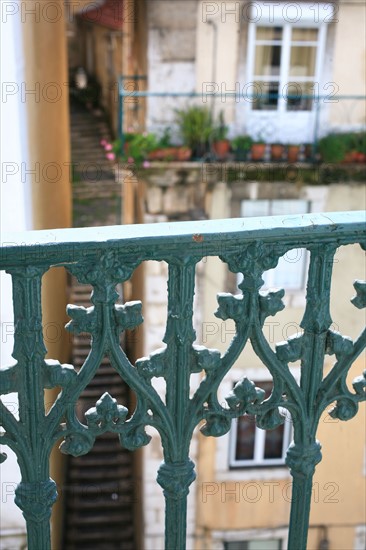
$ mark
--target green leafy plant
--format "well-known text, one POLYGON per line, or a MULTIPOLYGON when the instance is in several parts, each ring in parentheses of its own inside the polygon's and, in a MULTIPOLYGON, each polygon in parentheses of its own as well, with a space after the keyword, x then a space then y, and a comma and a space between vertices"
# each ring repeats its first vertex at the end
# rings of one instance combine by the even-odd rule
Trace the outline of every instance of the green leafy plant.
POLYGON ((352 140, 349 134, 330 134, 326 136, 319 141, 319 151, 323 161, 333 163, 335 163, 343 161, 347 152, 351 150, 352 144, 352 140))
POLYGON ((359 145, 358 146, 358 151, 359 151, 365 155, 366 155, 366 132, 358 135, 359 139, 358 140, 359 145))
POLYGON ((208 148, 209 139, 213 130, 213 123, 210 111, 204 107, 193 106, 183 110, 176 110, 176 122, 182 139, 185 145, 192 149, 193 156, 200 157, 204 155, 208 148))
POLYGON ((222 141, 227 139, 228 131, 228 127, 225 123, 224 115, 223 111, 220 111, 219 116, 218 123, 214 126, 212 136, 213 141, 222 141))
POLYGON ((163 133, 158 142, 158 147, 161 148, 168 148, 172 147, 171 133, 171 129, 172 128, 168 127, 166 128, 165 128, 163 133))
POLYGON ((247 160, 248 154, 251 149, 253 142, 252 138, 247 135, 239 135, 234 138, 231 142, 231 147, 234 152, 236 161, 243 161, 247 160))
POLYGON ((353 132, 347 133, 335 133, 327 135, 319 141, 319 150, 322 160, 329 163, 346 162, 365 162, 366 148, 366 137, 365 133, 353 132))
POLYGON ((247 135, 239 135, 234 138, 231 142, 231 144, 233 151, 243 151, 248 152, 250 149, 253 143, 253 141, 251 137, 247 135))
POLYGON ((145 133, 124 134, 124 152, 121 151, 121 140, 119 139, 113 142, 113 151, 121 161, 125 161, 139 165, 148 157, 149 153, 158 148, 159 143, 155 134, 143 132, 145 133))
POLYGON ((361 153, 366 154, 366 133, 364 132, 360 133, 356 132, 352 133, 343 134, 347 152, 357 152, 361 153))

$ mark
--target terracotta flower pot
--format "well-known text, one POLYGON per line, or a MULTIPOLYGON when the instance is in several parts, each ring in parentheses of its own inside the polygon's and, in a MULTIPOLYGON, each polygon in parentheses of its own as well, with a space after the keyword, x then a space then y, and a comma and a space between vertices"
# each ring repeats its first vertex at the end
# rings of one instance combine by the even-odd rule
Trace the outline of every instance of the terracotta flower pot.
POLYGON ((183 146, 181 147, 177 147, 176 150, 176 160, 183 162, 186 161, 190 160, 190 159, 192 155, 192 150, 188 147, 183 146))
POLYGON ((343 163, 353 163, 358 162, 358 152, 356 151, 350 151, 346 153, 342 162, 343 163))
POLYGON ((284 146, 280 144, 272 144, 271 147, 271 159, 274 161, 278 161, 282 160, 284 152, 284 146))
POLYGON ((254 161, 259 161, 263 160, 265 153, 266 145, 263 143, 256 143, 251 145, 251 159, 254 161))
POLYGON ((230 150, 230 144, 229 140, 218 140, 220 141, 215 141, 213 144, 213 149, 215 154, 219 160, 223 160, 226 159, 230 150))
POLYGON ((358 152, 357 155, 357 162, 361 163, 365 163, 366 161, 366 154, 362 153, 363 152, 358 152))
POLYGON ((176 148, 174 147, 168 147, 166 148, 162 148, 151 151, 148 155, 148 160, 164 161, 165 160, 174 160, 176 157, 176 148))
POLYGON ((299 153, 299 149, 300 149, 299 145, 289 145, 287 148, 287 159, 289 163, 295 163, 298 161, 299 153))

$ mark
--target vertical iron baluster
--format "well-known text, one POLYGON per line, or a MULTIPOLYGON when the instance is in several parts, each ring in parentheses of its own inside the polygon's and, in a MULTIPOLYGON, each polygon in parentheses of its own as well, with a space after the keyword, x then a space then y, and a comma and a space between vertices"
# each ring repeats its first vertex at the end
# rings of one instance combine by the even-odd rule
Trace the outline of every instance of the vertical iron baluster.
POLYGON ((302 347, 301 374, 301 389, 303 393, 306 405, 306 414, 294 419, 294 441, 287 451, 286 462, 293 477, 292 500, 290 519, 288 549, 306 550, 312 488, 312 482, 316 464, 320 462, 322 457, 320 444, 316 439, 317 423, 312 422, 317 415, 316 399, 323 375, 324 358, 326 351, 326 340, 329 327, 332 322, 329 309, 333 259, 335 251, 334 244, 311 249, 311 256, 307 286, 306 307, 301 326, 304 330, 302 347))
POLYGON ((169 265, 168 296, 168 316, 166 333, 164 339, 167 346, 167 358, 168 364, 166 376, 166 405, 174 420, 176 440, 172 448, 164 448, 164 461, 159 469, 157 480, 163 489, 166 502, 165 537, 165 549, 185 550, 186 545, 186 531, 187 497, 190 485, 195 478, 194 465, 189 458, 189 448, 192 432, 187 428, 187 413, 189 406, 189 384, 191 371, 192 345, 195 338, 195 333, 192 322, 194 289, 195 285, 195 261, 191 258, 184 258, 180 261, 174 260, 169 265))
POLYGON ((14 318, 15 327, 13 356, 18 362, 19 423, 23 426, 26 440, 26 452, 17 454, 21 471, 22 479, 16 490, 15 502, 23 512, 27 524, 28 546, 29 550, 50 550, 50 531, 49 522, 52 506, 57 497, 56 485, 49 475, 49 442, 44 441, 45 425, 44 392, 44 385, 42 373, 46 351, 43 340, 42 327, 41 282, 44 270, 42 268, 27 267, 12 272, 13 282, 14 318))

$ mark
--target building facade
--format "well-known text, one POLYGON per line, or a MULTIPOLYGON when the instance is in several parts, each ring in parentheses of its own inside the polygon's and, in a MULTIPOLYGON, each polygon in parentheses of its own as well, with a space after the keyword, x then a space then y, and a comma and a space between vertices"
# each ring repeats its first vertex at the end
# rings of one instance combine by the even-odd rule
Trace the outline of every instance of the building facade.
POLYGON ((365 126, 365 48, 365 5, 345 0, 334 3, 300 1, 296 3, 277 2, 213 2, 205 0, 139 1, 107 0, 99 5, 91 4, 90 9, 81 11, 72 28, 72 50, 79 52, 72 58, 74 64, 82 65, 101 85, 101 103, 109 115, 113 130, 117 134, 121 107, 118 102, 118 81, 122 76, 121 87, 127 95, 123 100, 123 131, 153 131, 161 134, 168 126, 176 139, 175 110, 194 104, 207 106, 216 120, 222 110, 231 135, 249 134, 253 139, 274 143, 309 143, 332 131, 362 130, 365 126), (164 96, 135 97, 135 92, 163 92, 164 96), (199 94, 194 99, 180 95, 193 93, 199 94))
MULTIPOLYGON (((365 96, 365 74, 364 69, 365 51, 364 4, 344 1, 336 3, 234 2, 214 2, 189 0, 189 2, 155 2, 147 4, 148 38, 148 87, 150 91, 196 92, 202 95, 196 102, 206 104, 216 116, 222 109, 232 135, 248 134, 255 139, 263 139, 268 142, 297 143, 312 142, 315 134, 320 136, 335 130, 359 129, 365 126, 365 102, 353 96, 365 96), (353 60, 352 66, 345 62, 345 58, 353 60)), ((185 98, 152 98, 148 99, 147 128, 156 129, 172 123, 175 107, 188 104, 185 98)))
MULTIPOLYGON (((342 94, 363 94, 362 69, 364 50, 354 43, 361 36, 364 5, 342 2, 327 12, 327 21, 302 3, 298 4, 308 17, 297 27, 294 13, 288 11, 284 25, 270 13, 262 23, 254 21, 253 8, 240 2, 222 3, 187 1, 161 2, 146 2, 147 32, 146 66, 135 70, 147 74, 149 90, 166 89, 167 82, 175 89, 201 92, 203 85, 236 90, 236 84, 249 69, 248 50, 261 61, 250 73, 256 81, 285 86, 291 76, 291 56, 297 57, 295 81, 313 85, 319 75, 338 85, 342 94), (353 64, 343 62, 351 52, 356 57, 353 64), (266 52, 271 51, 271 61, 265 64, 266 52), (303 48, 306 55, 300 56, 295 48, 303 48), (345 33, 352 35, 349 42, 344 40, 345 33), (310 25, 310 15, 319 21, 310 25), (324 74, 318 60, 324 60, 324 74), (333 34, 333 46, 327 46, 333 34)), ((47 12, 35 15, 33 2, 21 2, 21 10, 7 13, 4 27, 6 40, 14 46, 14 55, 6 60, 5 80, 9 84, 5 113, 14 137, 5 140, 6 181, 2 182, 2 230, 37 229, 70 226, 70 166, 67 94, 57 94, 52 83, 61 84, 67 81, 66 45, 64 21, 47 12), (7 184, 12 186, 13 194, 7 193, 7 184)), ((284 547, 291 495, 288 473, 283 464, 283 452, 291 435, 291 423, 289 418, 283 431, 268 439, 250 424, 234 423, 231 433, 220 440, 195 438, 192 447, 192 456, 197 462, 198 480, 191 490, 188 523, 189 547, 233 550, 237 547, 271 549, 284 547), (249 431, 251 444, 247 449, 240 438, 249 431), (267 443, 273 450, 269 458, 266 454, 267 443)), ((358 184, 343 184, 312 187, 270 182, 263 184, 238 182, 228 186, 219 171, 213 186, 206 187, 199 168, 198 180, 191 175, 175 184, 173 176, 167 171, 170 183, 156 190, 147 186, 148 211, 145 221, 165 221, 199 215, 214 219, 280 213, 289 208, 298 213, 357 209, 365 203, 364 188, 358 184)), ((311 521, 310 548, 319 548, 321 540, 329 540, 333 549, 363 548, 365 462, 364 417, 360 415, 345 426, 325 415, 319 434, 324 450, 324 461, 318 468, 311 521)), ((216 308, 216 293, 235 289, 238 281, 220 265, 216 265, 209 260, 200 268, 196 326, 197 338, 206 346, 226 350, 232 331, 230 324, 218 323, 213 314, 216 308)), ((301 318, 307 259, 303 251, 295 251, 279 269, 279 275, 270 274, 266 284, 286 287, 287 309, 278 325, 276 321, 266 327, 269 337, 278 342, 298 331, 301 318), (295 267, 289 273, 288 264, 295 267)), ((162 549, 164 512, 161 491, 155 483, 155 474, 161 459, 160 444, 156 435, 144 452, 143 471, 145 548, 162 549)), ((352 279, 363 275, 361 250, 340 252, 335 270, 334 319, 342 333, 356 336, 362 321, 347 304, 352 292, 352 279), (345 277, 348 295, 344 299, 345 277)), ((160 346, 164 328, 166 271, 164 266, 155 264, 148 269, 145 295, 148 312, 145 354, 160 346)), ((25 546, 22 515, 11 508, 17 476, 15 457, 9 457, 0 469, 5 480, 1 532, 4 548, 25 546)), ((66 275, 61 269, 45 282, 45 326, 65 325, 66 275)), ((246 374, 268 390, 270 378, 250 348, 222 387, 223 397, 241 375, 246 374)), ((219 100, 233 131, 257 134, 259 125, 239 113, 241 102, 219 100)), ((147 103, 147 127, 154 129, 170 122, 177 101, 161 105, 151 97, 147 103)), ((2 278, 2 332, 7 334, 12 318, 9 281, 2 278)), ((50 356, 67 362, 68 352, 66 343, 50 334, 46 339, 50 356)), ((279 101, 269 109, 251 109, 251 117, 271 117, 275 109, 289 115, 279 101)), ((329 105, 327 122, 337 128, 345 122, 337 114, 338 103, 329 105)), ((362 110, 355 108, 347 120, 347 125, 358 129, 364 122, 362 110)), ((296 111, 300 118, 294 126, 300 133, 301 116, 312 129, 310 108, 296 111)), ((12 345, 10 337, 6 342, 2 365, 10 365, 12 345)), ((363 366, 358 362, 351 374, 359 374, 363 366)), ((268 119, 262 118, 260 124, 267 128, 268 119)), ((268 140, 276 139, 274 130, 268 140)), ((155 181, 163 178, 158 172, 155 181)))
MULTIPOLYGON (((287 546, 287 533, 292 495, 292 479, 285 463, 285 454, 292 437, 292 422, 287 412, 284 426, 267 432, 255 427, 254 418, 246 417, 233 422, 229 433, 216 439, 195 433, 190 451, 198 472, 197 481, 191 486, 188 507, 188 549, 241 550, 284 550, 287 546)), ((139 177, 144 186, 145 223, 202 218, 216 219, 258 216, 356 210, 366 199, 364 184, 355 182, 311 185, 281 181, 246 182, 241 179, 239 167, 232 182, 226 177, 223 165, 217 164, 202 172, 202 167, 177 166, 140 171, 139 177)), ((366 469, 365 410, 360 410, 358 416, 347 424, 334 419, 325 410, 319 425, 318 438, 323 448, 323 460, 317 467, 314 482, 308 548, 312 550, 327 548, 338 550, 364 548, 365 486, 366 469)), ((217 309, 217 292, 240 293, 237 277, 217 258, 206 258, 197 266, 194 323, 197 344, 225 353, 235 333, 234 322, 219 320, 214 314, 217 309)), ((263 288, 285 288, 285 310, 267 320, 262 331, 272 347, 302 332, 301 321, 304 313, 308 256, 304 249, 294 249, 281 258, 276 269, 265 273, 263 288)), ((350 301, 354 294, 353 281, 364 276, 363 253, 359 245, 338 250, 334 262, 331 301, 332 329, 355 339, 363 329, 364 316, 355 310, 350 301)), ((164 500, 154 478, 163 456, 158 433, 151 431, 152 441, 143 451, 143 487, 145 548, 159 550, 164 542, 164 500)), ((148 262, 145 267, 145 301, 146 310, 144 356, 162 347, 167 316, 166 305, 167 271, 164 263, 148 262)), ((226 376, 218 391, 219 402, 223 403, 235 384, 245 375, 270 395, 272 376, 248 343, 234 367, 226 376)), ((364 358, 360 358, 352 368, 348 378, 350 382, 365 369, 364 358)), ((164 399, 165 388, 163 379, 152 380, 164 399)), ((334 356, 329 356, 324 366, 324 376, 336 362, 334 356)), ((191 375, 192 392, 199 385, 199 375, 191 375)), ((300 378, 300 364, 295 362, 291 368, 295 377, 300 378)))

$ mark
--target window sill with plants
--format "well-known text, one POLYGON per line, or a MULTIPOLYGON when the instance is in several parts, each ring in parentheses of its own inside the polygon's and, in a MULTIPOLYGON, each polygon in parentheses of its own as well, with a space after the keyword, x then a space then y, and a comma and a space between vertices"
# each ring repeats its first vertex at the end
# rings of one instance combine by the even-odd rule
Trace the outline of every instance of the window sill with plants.
POLYGON ((277 165, 284 164, 299 164, 309 165, 325 163, 341 165, 348 164, 366 164, 366 135, 360 132, 332 133, 320 139, 317 144, 303 143, 267 143, 260 137, 254 140, 248 135, 241 135, 228 139, 229 128, 225 123, 223 111, 215 122, 208 108, 193 106, 183 110, 176 110, 174 129, 167 127, 161 137, 149 132, 137 133, 130 131, 111 143, 106 140, 100 141, 105 150, 107 159, 112 162, 122 164, 127 167, 148 168, 160 162, 197 163, 204 162, 247 163, 261 163, 277 165), (174 130, 174 138, 171 137, 174 130))

